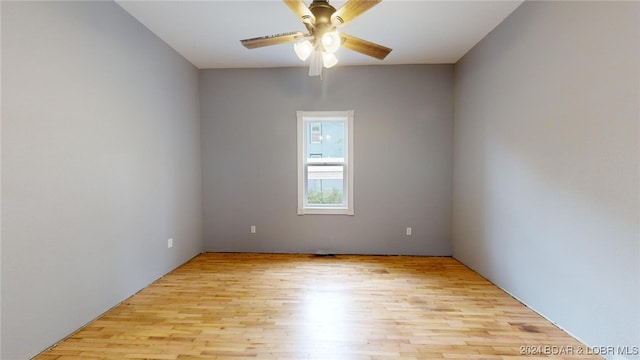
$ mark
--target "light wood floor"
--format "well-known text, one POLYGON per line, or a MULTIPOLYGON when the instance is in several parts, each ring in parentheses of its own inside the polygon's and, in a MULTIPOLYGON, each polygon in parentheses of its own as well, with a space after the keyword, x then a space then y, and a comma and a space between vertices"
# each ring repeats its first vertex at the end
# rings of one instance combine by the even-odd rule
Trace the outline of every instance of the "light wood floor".
POLYGON ((583 345, 454 259, 443 257, 363 256, 341 256, 321 258, 304 255, 202 254, 143 290, 55 347, 37 357, 38 360, 63 359, 319 359, 333 360, 350 359, 577 359, 600 358, 579 353, 587 350, 583 345))

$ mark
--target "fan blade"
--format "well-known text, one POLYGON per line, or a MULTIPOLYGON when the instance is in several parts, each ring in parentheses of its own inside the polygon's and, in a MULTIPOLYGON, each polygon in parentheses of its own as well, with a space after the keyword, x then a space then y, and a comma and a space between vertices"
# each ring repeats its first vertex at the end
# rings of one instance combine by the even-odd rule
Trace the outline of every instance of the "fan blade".
POLYGON ((342 46, 348 49, 373 57, 377 59, 382 60, 393 50, 381 45, 358 38, 341 32, 342 46))
POLYGON ((241 44, 247 48, 250 49, 292 42, 296 41, 299 38, 305 35, 301 32, 292 32, 288 33, 280 34, 248 39, 240 40, 241 44))
POLYGON ((331 21, 334 26, 341 26, 351 21, 363 13, 376 5, 382 1, 380 0, 348 0, 346 4, 335 12, 331 17, 331 21))
POLYGON ((300 18, 305 25, 312 25, 316 19, 312 13, 302 0, 283 0, 288 7, 300 18))

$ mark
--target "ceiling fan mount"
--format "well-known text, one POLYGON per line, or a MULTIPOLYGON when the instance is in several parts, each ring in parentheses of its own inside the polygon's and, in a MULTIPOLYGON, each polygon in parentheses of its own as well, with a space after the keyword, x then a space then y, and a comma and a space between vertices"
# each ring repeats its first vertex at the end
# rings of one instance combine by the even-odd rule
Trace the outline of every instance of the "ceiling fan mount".
POLYGON ((314 76, 321 75, 322 67, 333 67, 337 62, 334 52, 341 46, 354 51, 382 60, 390 53, 392 49, 338 31, 336 30, 379 3, 382 0, 348 0, 343 7, 337 10, 326 0, 315 0, 307 7, 302 0, 283 0, 288 7, 297 15, 309 33, 295 32, 241 40, 241 44, 249 49, 286 43, 295 42, 294 49, 299 58, 305 61, 309 56, 311 60, 309 75, 314 76))

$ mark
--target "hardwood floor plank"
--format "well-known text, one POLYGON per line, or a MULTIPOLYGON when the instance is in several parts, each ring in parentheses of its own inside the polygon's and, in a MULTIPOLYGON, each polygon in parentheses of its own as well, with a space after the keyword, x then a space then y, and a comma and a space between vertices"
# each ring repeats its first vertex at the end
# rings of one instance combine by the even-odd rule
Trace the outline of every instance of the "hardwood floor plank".
POLYGON ((305 255, 229 254, 202 254, 141 291, 53 348, 34 358, 38 360, 115 359, 158 359, 162 360, 217 359, 296 359, 366 360, 381 359, 537 359, 602 359, 574 354, 523 354, 523 347, 548 346, 577 349, 586 347, 454 259, 445 257, 373 256, 316 257, 305 255))

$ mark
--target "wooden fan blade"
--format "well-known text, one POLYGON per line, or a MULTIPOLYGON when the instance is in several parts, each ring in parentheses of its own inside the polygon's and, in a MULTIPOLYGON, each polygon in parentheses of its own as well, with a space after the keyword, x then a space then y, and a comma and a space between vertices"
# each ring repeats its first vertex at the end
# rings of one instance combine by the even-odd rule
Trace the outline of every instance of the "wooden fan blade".
POLYGON ((351 21, 363 13, 376 5, 382 1, 380 0, 349 0, 346 4, 335 12, 331 17, 331 21, 334 26, 341 26, 351 21))
POLYGON ((283 0, 288 7, 306 24, 313 24, 315 18, 311 11, 305 4, 302 0, 283 0))
POLYGON ((342 46, 346 48, 380 60, 382 60, 393 50, 384 46, 371 42, 343 33, 340 34, 342 41, 342 46))
POLYGON ((247 48, 250 49, 268 46, 292 42, 296 41, 299 38, 305 35, 301 32, 289 32, 291 33, 280 34, 261 37, 240 40, 241 44, 247 48))

